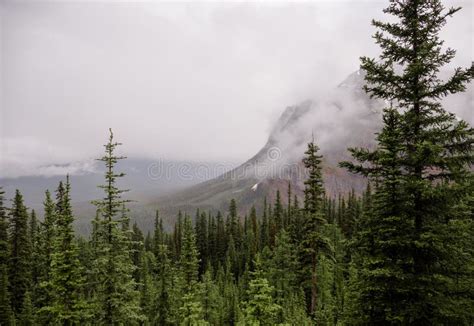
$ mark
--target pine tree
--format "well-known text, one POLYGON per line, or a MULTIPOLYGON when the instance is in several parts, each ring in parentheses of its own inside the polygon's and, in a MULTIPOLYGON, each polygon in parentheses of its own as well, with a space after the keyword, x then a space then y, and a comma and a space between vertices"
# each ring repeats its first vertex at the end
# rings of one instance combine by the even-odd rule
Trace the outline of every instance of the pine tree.
POLYGON ((183 230, 182 251, 180 263, 179 265, 181 270, 185 284, 186 289, 191 290, 195 286, 198 279, 199 253, 197 249, 196 240, 195 234, 192 225, 191 218, 186 215, 184 223, 183 230))
POLYGON ((61 183, 58 189, 58 194, 56 224, 56 236, 53 243, 53 248, 51 256, 51 267, 49 283, 48 287, 51 291, 52 301, 44 309, 53 315, 53 323, 68 325, 72 325, 76 324, 85 317, 85 303, 82 298, 82 290, 84 283, 83 273, 78 256, 78 249, 74 237, 73 223, 74 219, 71 207, 70 196, 70 188, 69 177, 67 177, 65 188, 61 183))
POLYGON ((154 322, 159 325, 171 325, 171 312, 170 314, 171 304, 170 293, 171 289, 172 273, 168 251, 168 247, 162 243, 156 248, 156 254, 157 270, 156 274, 157 278, 156 282, 157 292, 156 297, 154 301, 155 305, 155 313, 154 322))
POLYGON ((218 254, 217 237, 217 226, 215 218, 211 213, 209 213, 208 226, 208 248, 210 264, 214 271, 217 269, 218 254))
POLYGON ((242 325, 258 325, 267 326, 276 325, 282 307, 274 302, 274 300, 272 296, 273 288, 263 274, 259 255, 257 254, 255 264, 255 271, 250 274, 252 274, 248 292, 247 294, 249 299, 244 305, 244 319, 242 325))
POLYGON ((303 161, 304 165, 308 171, 308 178, 305 182, 305 191, 304 211, 300 248, 303 277, 306 275, 311 275, 310 284, 306 287, 310 289, 309 311, 311 315, 315 314, 318 299, 317 294, 318 287, 317 274, 318 258, 321 252, 327 252, 330 246, 328 240, 325 236, 323 230, 326 221, 322 211, 322 204, 324 196, 324 191, 321 168, 321 161, 322 157, 317 154, 319 148, 313 141, 309 143, 303 161))
POLYGON ((277 298, 279 298, 278 303, 283 306, 285 302, 295 291, 297 287, 297 277, 296 273, 298 269, 297 250, 291 242, 287 231, 283 229, 279 233, 276 238, 275 245, 269 265, 268 272, 271 283, 275 288, 277 298))
MULTIPOLYGON (((144 266, 143 267, 145 251, 144 243, 144 239, 143 234, 136 223, 133 223, 132 229, 130 233, 131 239, 130 245, 131 253, 130 251, 132 263, 134 267, 133 274, 132 274, 134 279, 137 284, 141 282, 142 276, 147 274, 142 270, 144 266)), ((125 227, 124 231, 126 234, 129 230, 125 227)), ((123 219, 128 219, 125 215, 123 219)))
POLYGON ((219 288, 218 287, 213 280, 211 272, 208 267, 203 275, 201 287, 201 301, 203 312, 203 319, 207 321, 210 325, 219 325, 219 315, 223 308, 222 305, 222 298, 219 292, 219 288))
POLYGON ((154 242, 153 247, 155 255, 156 256, 158 256, 158 251, 160 247, 160 246, 164 244, 164 235, 163 222, 159 215, 159 210, 157 209, 156 211, 154 227, 154 239, 153 237, 154 242))
MULTIPOLYGON (((466 197, 472 174, 474 131, 465 121, 458 121, 455 115, 444 111, 440 100, 448 95, 464 91, 466 83, 473 78, 473 68, 467 69, 457 68, 445 82, 439 78, 439 70, 455 57, 455 50, 449 49, 443 50, 439 32, 446 23, 446 19, 456 13, 460 8, 445 9, 439 0, 411 0, 407 1, 392 1, 385 12, 395 17, 394 21, 389 23, 374 20, 373 25, 378 28, 374 38, 383 50, 380 59, 362 58, 362 67, 366 72, 366 91, 372 96, 392 103, 401 113, 396 113, 390 108, 384 114, 385 129, 378 137, 379 148, 373 152, 363 149, 352 149, 352 155, 364 165, 347 165, 352 171, 367 175, 375 182, 376 192, 373 197, 373 216, 365 217, 359 237, 361 242, 357 247, 363 249, 362 263, 363 267, 359 280, 364 283, 358 307, 361 323, 403 324, 412 325, 457 324, 461 316, 453 318, 451 310, 465 316, 467 311, 459 308, 460 298, 449 293, 451 276, 445 267, 456 263, 456 256, 452 251, 453 247, 444 245, 456 239, 456 234, 467 231, 455 227, 461 203, 466 197), (391 123, 394 118, 397 124, 391 123)), ((468 265, 472 264, 472 255, 468 265)))
POLYGON ((24 300, 25 292, 30 290, 31 282, 31 267, 30 260, 31 256, 30 243, 28 237, 28 213, 23 201, 23 197, 18 189, 16 191, 12 207, 10 210, 10 249, 9 280, 12 308, 15 315, 20 315, 24 300))
POLYGON ((217 249, 216 252, 216 256, 219 262, 222 264, 224 263, 227 248, 226 243, 226 234, 224 222, 222 216, 222 215, 219 210, 217 214, 216 219, 217 226, 216 241, 216 245, 217 249))
POLYGON ((267 200, 265 196, 264 201, 264 203, 262 219, 260 231, 260 241, 259 241, 261 249, 262 249, 266 246, 270 246, 269 237, 269 231, 267 211, 267 200))
POLYGON ((180 323, 181 326, 205 326, 210 324, 204 319, 203 315, 203 311, 201 303, 199 299, 195 293, 185 293, 183 296, 183 304, 180 308, 180 312, 182 320, 180 323))
POLYGON ((199 275, 203 274, 208 262, 208 229, 207 231, 208 223, 207 216, 205 212, 203 212, 196 216, 196 240, 200 258, 199 271, 199 275))
POLYGON ((179 309, 180 313, 180 324, 183 325, 207 325, 206 324, 202 316, 202 309, 199 292, 198 282, 199 260, 199 253, 197 249, 196 236, 189 216, 185 216, 183 228, 182 250, 179 265, 181 279, 183 283, 182 286, 182 304, 179 309))
MULTIPOLYGON (((50 286, 51 268, 51 264, 54 246, 54 242, 56 233, 56 207, 48 189, 45 193, 45 199, 43 203, 44 211, 44 219, 40 226, 38 237, 38 255, 37 264, 39 273, 38 278, 39 285, 35 292, 35 301, 37 306, 40 307, 51 306, 53 300, 50 286)), ((38 312, 38 321, 43 324, 47 324, 52 322, 51 317, 53 316, 47 311, 40 309, 38 312)))
POLYGON ((360 230, 354 240, 356 252, 362 256, 357 266, 359 279, 356 309, 355 313, 363 320, 380 323, 387 322, 395 322, 403 310, 402 302, 408 302, 414 293, 409 290, 413 287, 402 272, 411 270, 409 252, 405 249, 410 247, 411 224, 408 217, 403 215, 403 206, 406 201, 407 195, 402 189, 404 182, 402 175, 399 158, 403 149, 401 143, 400 115, 393 108, 384 111, 384 121, 385 125, 378 137, 379 149, 374 153, 352 151, 359 160, 365 160, 369 154, 376 161, 375 168, 368 169, 348 163, 341 164, 352 171, 367 174, 378 180, 378 187, 373 199, 373 208, 365 212, 364 218, 360 224, 360 230))
POLYGON ((181 211, 179 211, 177 221, 175 224, 175 226, 173 234, 173 246, 174 260, 179 261, 181 253, 182 239, 182 227, 183 229, 182 220, 182 215, 181 211))
POLYGON ((31 292, 34 294, 37 292, 40 272, 38 266, 37 262, 39 258, 39 227, 37 218, 34 208, 31 212, 29 222, 29 239, 31 247, 31 258, 32 262, 31 269, 31 283, 32 288, 31 292))
POLYGON ((280 190, 277 190, 276 194, 276 198, 274 206, 273 216, 275 224, 275 237, 279 231, 283 226, 283 213, 284 215, 283 206, 281 200, 280 190))
POLYGON ((29 291, 26 291, 24 297, 22 305, 22 309, 20 314, 19 317, 19 325, 24 326, 32 326, 36 325, 35 320, 34 310, 32 302, 31 295, 29 291))
POLYGON ((290 226, 292 222, 293 209, 292 204, 292 197, 291 180, 288 181, 287 198, 288 196, 286 215, 286 220, 284 223, 284 227, 287 228, 288 228, 289 224, 290 226))
POLYGON ((9 325, 12 321, 12 311, 10 305, 10 295, 8 287, 9 286, 8 277, 8 269, 9 253, 8 234, 8 222, 7 217, 6 210, 4 206, 4 191, 0 187, 0 318, 1 324, 9 325))
POLYGON ((237 214, 237 208, 235 199, 231 199, 229 207, 229 215, 228 220, 227 235, 232 237, 234 241, 236 248, 240 248, 241 242, 241 227, 238 215, 237 214))
POLYGON ((114 141, 112 130, 110 130, 109 140, 105 146, 105 155, 99 160, 105 163, 106 168, 104 185, 98 186, 105 191, 105 198, 93 202, 97 207, 102 218, 98 227, 98 240, 94 264, 94 274, 97 279, 96 304, 96 321, 106 325, 125 324, 137 324, 143 317, 139 304, 139 293, 133 275, 134 267, 131 260, 131 247, 129 231, 123 229, 123 219, 119 215, 123 207, 128 201, 121 198, 125 191, 118 188, 116 184, 118 178, 123 177, 124 173, 116 173, 114 169, 117 162, 125 157, 115 155, 115 149, 121 144, 114 141))
POLYGON ((139 255, 141 261, 137 270, 140 271, 139 283, 141 295, 140 296, 140 305, 144 314, 149 322, 153 324, 155 317, 156 312, 154 302, 156 294, 155 283, 153 279, 153 270, 156 263, 155 258, 153 253, 144 251, 139 255))

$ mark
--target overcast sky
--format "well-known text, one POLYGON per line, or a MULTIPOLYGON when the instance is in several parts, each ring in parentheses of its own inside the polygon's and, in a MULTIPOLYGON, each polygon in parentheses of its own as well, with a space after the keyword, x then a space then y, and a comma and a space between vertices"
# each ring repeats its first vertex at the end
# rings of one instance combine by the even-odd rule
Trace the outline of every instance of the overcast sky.
MULTIPOLYGON (((286 107, 316 96, 335 86, 358 68, 360 55, 376 56, 378 52, 371 38, 374 30, 370 24, 370 18, 382 18, 382 9, 388 1, 327 1, 300 3, 266 2, 251 3, 193 2, 184 3, 83 1, 70 2, 1 1, 1 100, 0 133, 1 177, 26 174, 40 166, 55 163, 81 162, 97 156, 106 140, 108 127, 112 127, 130 157, 159 157, 170 160, 215 161, 244 161, 258 151, 265 143, 272 124, 286 107)), ((446 44, 458 50, 456 63, 466 66, 473 60, 473 7, 471 1, 454 2, 465 8, 451 20, 443 32, 446 44)))

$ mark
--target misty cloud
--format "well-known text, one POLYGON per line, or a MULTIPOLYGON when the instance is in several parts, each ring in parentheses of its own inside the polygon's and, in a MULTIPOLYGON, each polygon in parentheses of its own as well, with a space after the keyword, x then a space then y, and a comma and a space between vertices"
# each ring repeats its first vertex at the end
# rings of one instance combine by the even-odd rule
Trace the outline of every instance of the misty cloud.
MULTIPOLYGON (((377 49, 372 40, 371 18, 381 18, 386 1, 318 1, 311 3, 177 3, 67 2, 5 1, 0 4, 1 16, 1 121, 0 176, 15 176, 32 174, 81 173, 93 170, 92 158, 99 155, 109 127, 113 128, 119 141, 124 143, 122 151, 133 157, 204 161, 242 161, 250 157, 262 147, 284 108, 311 98, 318 107, 313 113, 315 121, 324 123, 319 130, 328 130, 320 135, 323 147, 327 136, 334 141, 334 135, 347 135, 348 129, 338 129, 333 118, 338 106, 324 103, 325 96, 350 74, 357 70, 360 55, 377 56, 377 49)), ((459 50, 455 65, 469 66, 473 58, 472 33, 472 2, 454 2, 466 7, 449 22, 442 36, 447 45, 459 50)), ((309 123, 300 126, 296 132, 309 133, 316 125, 309 123)), ((353 116, 343 114, 341 118, 351 121, 353 116)))

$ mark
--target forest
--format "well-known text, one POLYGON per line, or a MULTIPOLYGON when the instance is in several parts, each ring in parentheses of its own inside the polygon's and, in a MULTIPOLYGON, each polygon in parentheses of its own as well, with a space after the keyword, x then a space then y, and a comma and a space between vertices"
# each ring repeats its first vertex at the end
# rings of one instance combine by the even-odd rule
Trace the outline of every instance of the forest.
POLYGON ((372 21, 377 30, 373 38, 382 51, 379 58, 361 57, 361 67, 366 73, 364 91, 385 103, 382 128, 374 137, 375 148, 349 148, 352 160, 340 162, 340 166, 367 179, 367 188, 361 196, 352 191, 333 198, 325 194, 320 149, 315 138, 310 139, 302 162, 306 170, 304 197, 295 196, 289 183, 286 203, 278 190, 274 202, 265 201, 241 217, 235 199, 229 198, 229 211, 214 213, 206 211, 178 212, 172 232, 166 232, 160 213, 156 211, 154 232, 145 234, 136 224, 127 207, 130 201, 118 184, 126 176, 115 167, 124 157, 117 154, 118 143, 111 131, 99 161, 104 167, 103 197, 93 201, 97 211, 90 236, 75 234, 70 181, 67 175, 53 192, 45 190, 43 219, 26 207, 21 192, 17 190, 9 205, 0 187, 0 325, 409 325, 474 325, 474 128, 443 108, 441 99, 464 90, 474 76, 474 68, 456 68, 448 79, 439 78, 440 69, 454 58, 456 50, 444 47, 439 35, 447 20, 462 8, 445 8, 439 0, 391 0, 384 13, 394 16, 390 22, 372 21))

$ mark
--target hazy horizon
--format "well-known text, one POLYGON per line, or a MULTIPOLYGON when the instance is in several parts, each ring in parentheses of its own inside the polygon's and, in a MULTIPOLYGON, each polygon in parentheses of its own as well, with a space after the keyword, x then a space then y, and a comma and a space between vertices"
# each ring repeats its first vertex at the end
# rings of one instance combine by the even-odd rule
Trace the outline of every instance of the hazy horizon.
MULTIPOLYGON (((386 1, 319 1, 299 3, 220 3, 216 2, 186 3, 58 2, 4 1, 0 4, 1 34, 1 140, 0 177, 13 177, 46 173, 43 168, 53 164, 66 165, 66 172, 87 171, 93 158, 99 156, 110 126, 124 145, 122 150, 128 157, 203 162, 243 162, 255 154, 265 143, 274 123, 286 107, 324 94, 357 70, 360 55, 377 56, 378 50, 371 37, 374 31, 369 21, 384 17, 382 10, 386 5, 386 1)), ((473 4, 467 1, 456 1, 464 8, 450 20, 442 33, 447 45, 457 50, 455 65, 468 66, 473 58, 473 4)))

